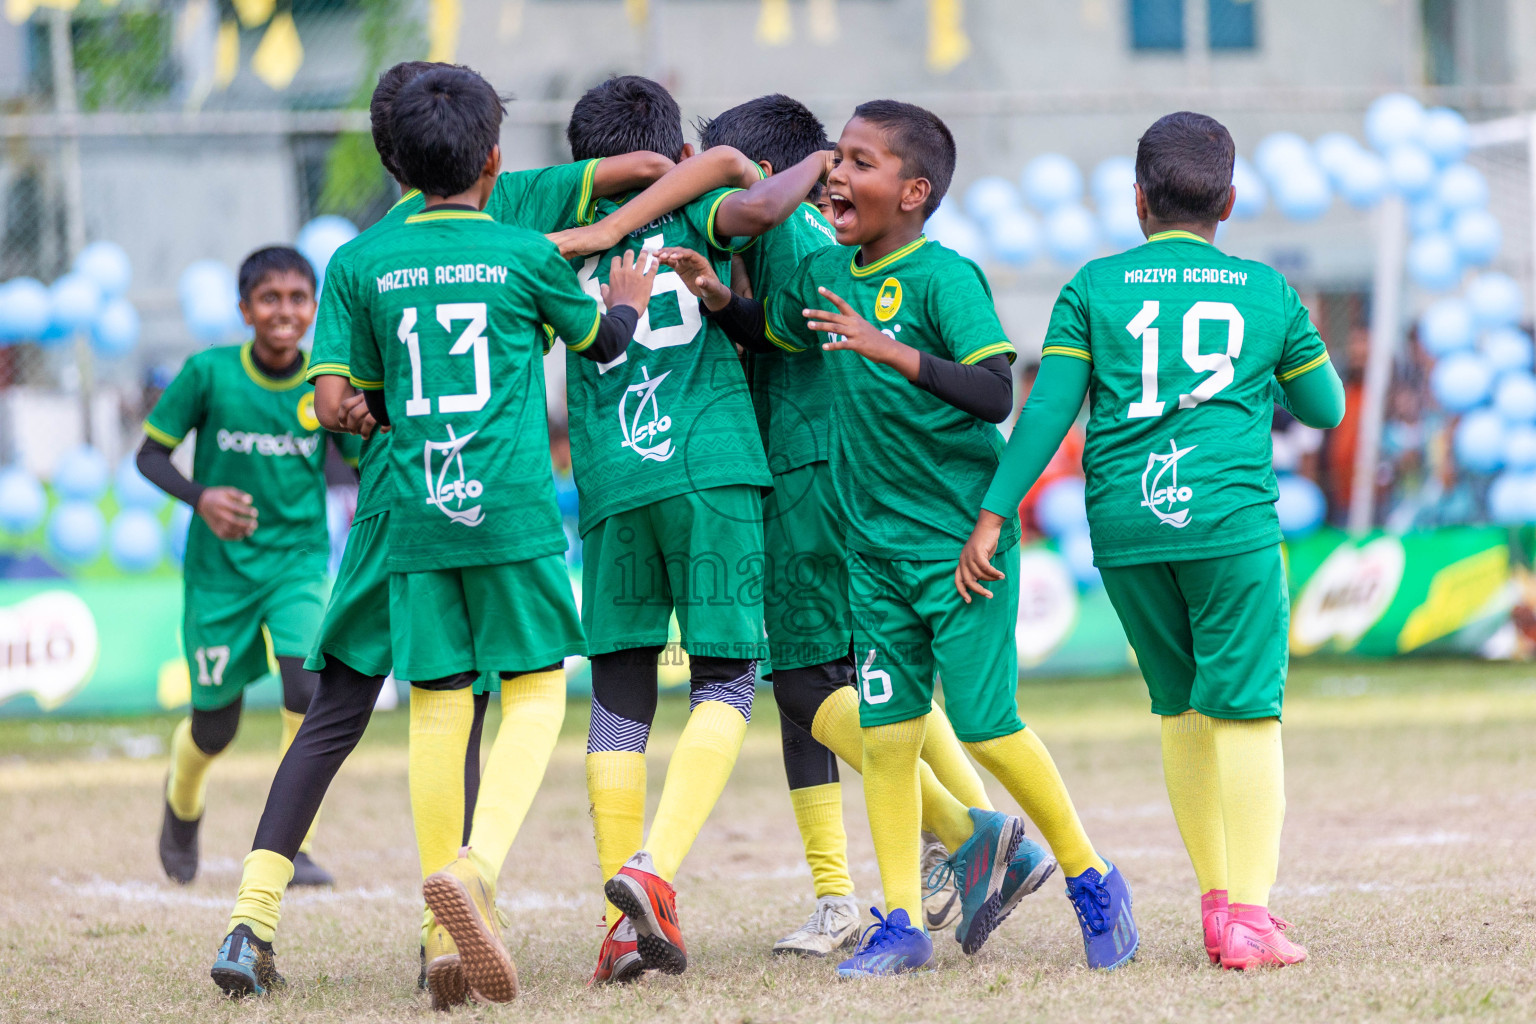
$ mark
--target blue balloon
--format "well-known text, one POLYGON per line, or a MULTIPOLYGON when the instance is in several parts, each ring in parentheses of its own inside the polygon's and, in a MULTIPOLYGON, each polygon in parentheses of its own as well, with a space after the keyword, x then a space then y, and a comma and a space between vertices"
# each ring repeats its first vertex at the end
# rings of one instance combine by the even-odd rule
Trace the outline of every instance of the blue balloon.
POLYGON ((978 263, 984 262, 988 254, 986 239, 980 229, 967 217, 957 212, 946 213, 946 207, 942 206, 926 224, 925 231, 929 238, 978 263))
POLYGON ((1536 428, 1528 424, 1524 424, 1507 428, 1503 436, 1502 462, 1505 466, 1512 469, 1527 470, 1536 469, 1536 428))
POLYGON ((1493 394, 1493 407, 1503 419, 1512 423, 1529 423, 1536 420, 1536 376, 1527 371, 1515 370, 1506 372, 1497 379, 1493 394))
POLYGON ((124 508, 139 508, 158 511, 170 497, 139 473, 134 455, 130 453, 121 460, 114 475, 113 487, 118 505, 124 508))
POLYGON ((1342 132, 1329 132, 1319 137, 1313 144, 1313 152, 1317 162, 1329 175, 1336 185, 1340 182, 1346 167, 1367 151, 1351 136, 1342 132))
POLYGON ((1497 218, 1485 209, 1467 209, 1457 214, 1451 226, 1451 238, 1462 261, 1471 266, 1486 266, 1497 256, 1502 240, 1502 228, 1497 218))
POLYGON ((216 260, 198 260, 184 269, 178 282, 178 294, 184 319, 189 330, 197 340, 210 345, 228 341, 243 332, 236 277, 231 269, 216 260))
POLYGON ((1254 164, 1272 186, 1298 166, 1315 167, 1316 163, 1312 148, 1303 137, 1293 132, 1283 131, 1270 134, 1260 141, 1254 152, 1254 164))
POLYGON ((1488 397, 1492 384, 1492 372, 1480 356, 1470 352, 1456 352, 1438 361, 1432 371, 1430 380, 1431 390, 1439 404, 1448 412, 1459 413, 1467 411, 1483 402, 1488 397))
POLYGON ((184 560, 188 534, 193 513, 191 509, 185 502, 177 501, 173 506, 166 534, 167 551, 179 566, 184 560))
POLYGON ((1443 169, 1436 182, 1434 195, 1441 206, 1454 213, 1464 210, 1486 207, 1489 199, 1489 186, 1481 172, 1462 162, 1443 169))
POLYGON ((0 526, 10 533, 17 534, 30 532, 42 523, 47 510, 47 496, 41 483, 30 473, 18 466, 12 466, 0 472, 0 526))
POLYGON ((1503 461, 1506 425, 1503 419, 1496 413, 1487 409, 1475 409, 1461 418, 1454 433, 1453 446, 1458 463, 1465 468, 1475 472, 1488 473, 1498 469, 1503 461))
POLYGON ((1327 509, 1326 499, 1318 485, 1309 478, 1293 474, 1282 474, 1277 478, 1278 494, 1275 508, 1280 527, 1287 538, 1296 539, 1306 536, 1315 531, 1323 522, 1327 509))
POLYGON ((1451 219, 1447 211, 1432 198, 1418 200, 1410 206, 1408 215, 1411 234, 1416 237, 1446 230, 1451 226, 1451 219))
POLYGON ((1417 238, 1410 244, 1407 255, 1407 269, 1412 280, 1422 288, 1432 291, 1444 291, 1454 286, 1460 281, 1462 269, 1458 253, 1451 237, 1445 233, 1432 233, 1417 238))
POLYGON ((121 246, 109 241, 98 241, 85 247, 74 261, 73 270, 96 283, 107 300, 121 297, 125 294, 132 280, 132 267, 128 256, 121 246))
POLYGON ((1133 202, 1118 201, 1110 205, 1101 206, 1099 210, 1099 226, 1104 238, 1111 248, 1122 251, 1140 245, 1145 239, 1133 202))
POLYGON ((1021 176, 1021 187, 1026 201, 1037 210, 1048 213, 1064 205, 1077 203, 1083 195, 1083 176, 1076 164, 1068 157, 1058 153, 1047 153, 1036 157, 1027 164, 1021 176))
POLYGON ((1488 332, 1482 339, 1482 352, 1491 369, 1497 374, 1510 370, 1530 370, 1536 363, 1536 354, 1531 337, 1522 330, 1512 327, 1500 327, 1488 332))
POLYGON ((24 277, 14 279, 0 287, 0 338, 10 341, 33 340, 45 333, 50 326, 52 305, 48 288, 34 278, 24 277))
POLYGON ((1437 357, 1471 347, 1475 340, 1475 325, 1470 307, 1459 298, 1440 299, 1429 306, 1419 318, 1419 341, 1426 351, 1437 357))
POLYGON ((92 326, 92 339, 95 350, 98 354, 108 358, 119 357, 131 351, 136 344, 140 333, 140 317, 134 306, 127 299, 115 298, 107 303, 92 326))
POLYGON ((1242 156, 1238 156, 1235 161, 1233 171, 1233 185, 1235 192, 1233 216, 1241 220, 1252 219, 1262 214, 1268 201, 1268 190, 1261 176, 1251 163, 1242 156))
POLYGON ((1042 243, 1041 229, 1036 219, 1026 211, 1016 208, 997 215, 989 223, 987 233, 992 252, 1000 261, 1016 266, 1026 266, 1039 255, 1042 243))
POLYGON ((79 445, 63 453, 55 465, 51 483, 55 491, 65 500, 96 501, 104 495, 107 489, 110 471, 106 460, 98 450, 86 445, 79 445))
POLYGON ((355 224, 345 218, 334 215, 322 215, 312 219, 301 228, 294 246, 310 263, 314 269, 318 280, 323 281, 330 259, 336 250, 359 234, 355 224))
POLYGON ((1115 156, 1101 161, 1092 172, 1090 186, 1095 203, 1100 206, 1109 206, 1120 201, 1129 202, 1134 210, 1135 161, 1131 157, 1115 156))
POLYGON ((1074 204, 1058 207, 1046 217, 1045 224, 1046 247, 1054 260, 1065 266, 1077 266, 1090 257, 1098 246, 1097 225, 1092 215, 1082 206, 1074 204))
POLYGON ((1374 148, 1385 153, 1398 145, 1419 141, 1424 130, 1425 112, 1419 101, 1410 96, 1400 93, 1390 93, 1380 97, 1371 104, 1365 116, 1365 136, 1374 148))
POLYGON ((1432 158, 1421 148, 1415 145, 1404 144, 1394 148, 1385 154, 1388 176, 1394 188, 1411 200, 1430 193, 1436 181, 1436 167, 1432 158))
POLYGON ((72 272, 61 276, 50 289, 52 323, 67 334, 90 327, 103 306, 103 296, 101 288, 92 280, 81 274, 72 272))
POLYGON ((1350 205, 1358 209, 1367 209, 1376 205, 1386 193, 1389 183, 1385 162, 1373 152, 1360 150, 1335 179, 1338 192, 1350 205))
POLYGON ((1100 571, 1093 563, 1094 555, 1089 531, 1081 526, 1058 538, 1059 552, 1081 588, 1091 589, 1102 584, 1102 578, 1100 571))
POLYGON ((1477 327, 1484 329, 1513 325, 1519 322, 1523 309, 1523 298, 1520 287, 1509 275, 1501 273, 1482 273, 1472 280, 1466 289, 1466 297, 1477 327))
POLYGON ((1508 470, 1494 479, 1488 490, 1488 513, 1494 521, 1509 524, 1524 523, 1536 521, 1536 474, 1512 470, 1508 470))
POLYGON ((998 176, 985 176, 974 181, 966 191, 964 200, 966 211, 979 222, 986 223, 999 216, 1018 209, 1021 203, 1018 190, 1009 179, 998 176))
POLYGON ((1062 477, 1050 483, 1043 489, 1035 506, 1035 517, 1042 530, 1052 536, 1059 536, 1086 528, 1087 520, 1085 490, 1085 481, 1079 477, 1062 477))
POLYGON ((86 501, 66 501, 58 506, 49 519, 46 534, 50 552, 58 559, 72 565, 82 565, 95 559, 101 552, 106 530, 103 514, 96 505, 86 501))
POLYGON ((164 550, 163 530, 157 517, 146 509, 130 508, 122 511, 113 520, 110 529, 108 547, 111 560, 121 570, 134 573, 147 571, 157 566, 163 558, 164 550))
POLYGON ((1436 107, 1427 111, 1422 124, 1421 141, 1423 146, 1437 162, 1443 165, 1451 164, 1462 159, 1470 147, 1470 132, 1465 118, 1455 110, 1443 107, 1436 107))
POLYGON ((1298 221, 1313 221, 1326 212, 1332 202, 1332 195, 1327 176, 1312 163, 1295 165, 1283 176, 1272 180, 1276 205, 1287 218, 1298 221))

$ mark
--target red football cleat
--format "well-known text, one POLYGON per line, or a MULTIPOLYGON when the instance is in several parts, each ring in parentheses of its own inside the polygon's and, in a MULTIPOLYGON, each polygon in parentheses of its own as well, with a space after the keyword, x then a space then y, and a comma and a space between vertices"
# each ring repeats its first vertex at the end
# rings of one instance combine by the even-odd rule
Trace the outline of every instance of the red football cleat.
POLYGON ((1303 962, 1307 956, 1306 950, 1286 937, 1283 932, 1289 927, 1288 923, 1271 915, 1266 907, 1231 903, 1229 910, 1229 919, 1223 931, 1221 947, 1221 964, 1223 968, 1238 970, 1263 966, 1287 966, 1303 962))
POLYGON ((605 936, 600 951, 598 964, 588 984, 622 984, 636 980, 643 974, 644 968, 637 947, 637 933, 627 916, 621 915, 605 936))
POLYGON ((683 974, 687 965, 686 950, 677 917, 674 888, 655 872, 650 854, 642 850, 630 858, 615 876, 605 884, 605 895, 612 904, 625 914, 636 932, 636 946, 643 968, 671 974, 683 974))
POLYGON ((1212 964, 1221 964, 1221 940, 1229 917, 1228 894, 1226 890, 1213 889, 1201 895, 1201 910, 1205 949, 1212 964))

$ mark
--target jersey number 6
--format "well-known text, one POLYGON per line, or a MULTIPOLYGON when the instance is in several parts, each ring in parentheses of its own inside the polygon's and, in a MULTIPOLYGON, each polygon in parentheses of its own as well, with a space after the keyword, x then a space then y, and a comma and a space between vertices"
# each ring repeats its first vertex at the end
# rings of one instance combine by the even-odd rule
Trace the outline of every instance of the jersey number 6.
MULTIPOLYGON (((1200 301, 1193 304, 1182 318, 1182 355, 1185 362, 1195 373, 1211 373, 1190 392, 1179 396, 1179 409, 1190 409, 1210 399, 1234 381, 1233 361, 1241 354, 1245 322, 1235 306, 1227 302, 1200 301), (1200 329, 1202 321, 1226 321, 1227 337, 1225 352, 1203 353, 1200 349, 1200 329)), ((1146 300, 1137 316, 1126 325, 1127 332, 1142 341, 1141 400, 1130 403, 1126 418, 1135 419, 1162 416, 1166 403, 1158 400, 1159 330, 1153 326, 1159 314, 1161 304, 1155 300, 1146 300)))

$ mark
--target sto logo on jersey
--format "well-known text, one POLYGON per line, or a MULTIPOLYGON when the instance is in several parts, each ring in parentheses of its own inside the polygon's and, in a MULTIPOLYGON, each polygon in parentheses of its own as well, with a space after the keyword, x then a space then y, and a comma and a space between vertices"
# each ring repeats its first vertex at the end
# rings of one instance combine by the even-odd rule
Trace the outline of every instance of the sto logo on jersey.
POLYGON ((882 322, 887 322, 896 316, 901 306, 903 294, 900 281, 893 277, 888 277, 882 284, 876 298, 875 307, 875 314, 877 319, 882 322))
POLYGON ((478 503, 468 508, 464 507, 466 502, 478 499, 484 491, 480 480, 467 478, 462 453, 464 446, 479 433, 475 431, 458 438, 449 425, 447 442, 424 441, 424 470, 428 504, 435 506, 454 522, 471 527, 479 526, 485 518, 482 506, 478 503))
POLYGON ((657 436, 670 430, 672 424, 671 417, 661 414, 656 393, 671 371, 665 372, 652 380, 647 369, 642 367, 643 380, 628 387, 619 403, 618 412, 623 438, 623 447, 630 448, 645 460, 668 461, 675 451, 671 438, 665 438, 655 444, 657 436))
POLYGON ((1178 484, 1178 461, 1197 446, 1193 445, 1182 449, 1170 438, 1170 451, 1166 453, 1150 452, 1147 465, 1141 477, 1142 507, 1149 508, 1161 523, 1181 529, 1189 523, 1191 511, 1187 506, 1194 496, 1191 488, 1178 484), (1186 506, 1175 509, 1176 505, 1186 506))

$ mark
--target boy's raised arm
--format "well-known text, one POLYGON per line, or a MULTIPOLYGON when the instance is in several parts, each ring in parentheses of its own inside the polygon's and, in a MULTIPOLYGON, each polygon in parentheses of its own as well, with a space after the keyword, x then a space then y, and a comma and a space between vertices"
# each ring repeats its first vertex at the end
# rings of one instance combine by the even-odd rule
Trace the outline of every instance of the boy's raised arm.
POLYGON ((812 154, 797 164, 751 185, 745 191, 733 193, 723 199, 715 213, 712 230, 717 239, 722 241, 730 237, 757 237, 783 222, 793 213, 830 169, 831 150, 812 154))
POLYGON ((638 151, 617 156, 604 158, 598 162, 593 179, 593 195, 601 197, 619 195, 650 186, 674 168, 675 164, 673 160, 658 153, 643 151, 638 151))

